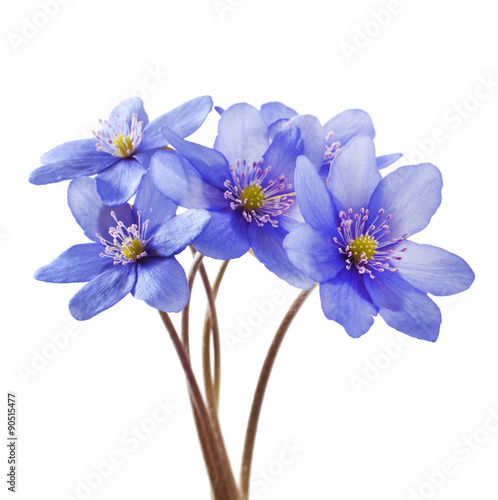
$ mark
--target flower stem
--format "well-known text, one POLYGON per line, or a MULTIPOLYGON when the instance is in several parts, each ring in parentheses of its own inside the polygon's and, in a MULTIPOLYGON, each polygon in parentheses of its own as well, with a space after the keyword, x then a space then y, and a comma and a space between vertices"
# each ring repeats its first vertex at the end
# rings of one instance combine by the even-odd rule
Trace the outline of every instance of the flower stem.
POLYGON ((274 363, 280 347, 291 323, 299 310, 307 298, 316 287, 316 283, 308 290, 302 290, 289 309, 277 331, 268 352, 262 368, 254 396, 247 427, 241 467, 240 486, 241 500, 247 500, 249 495, 249 485, 256 434, 261 410, 265 393, 274 363))
POLYGON ((206 311, 203 335, 203 349, 204 371, 204 380, 206 388, 206 392, 213 391, 213 394, 216 410, 219 406, 219 401, 221 374, 221 363, 220 340, 219 329, 217 319, 213 322, 210 318, 216 315, 216 311, 214 307, 214 301, 216 300, 220 286, 226 270, 230 261, 228 260, 222 263, 219 270, 212 288, 212 300, 209 299, 209 293, 207 289, 208 299, 209 305, 206 311), (213 337, 214 377, 212 377, 211 372, 210 354, 211 340, 210 334, 212 329, 213 337), (211 384, 211 388, 207 387, 211 384))
MULTIPOLYGON (((211 392, 207 387, 206 394, 209 412, 208 412, 210 427, 214 441, 217 449, 211 451, 220 453, 218 457, 220 465, 219 475, 223 475, 223 482, 225 480, 231 493, 230 499, 236 499, 238 496, 238 490, 226 449, 221 431, 217 414, 217 409, 211 385, 211 392)), ((216 335, 219 340, 219 335, 214 297, 207 273, 202 263, 203 255, 197 252, 191 247, 194 253, 194 257, 188 278, 188 285, 192 296, 193 285, 198 271, 201 272, 209 303, 211 319, 215 327, 216 335)), ((190 298, 182 313, 182 341, 188 358, 190 358, 189 335, 189 326, 190 298)), ((198 427, 199 437, 201 438, 202 429, 198 427)))
POLYGON ((219 451, 215 438, 210 419, 194 374, 192 370, 189 357, 168 314, 162 311, 158 311, 169 333, 185 374, 193 409, 202 449, 211 484, 216 500, 233 500, 230 483, 223 477, 225 470, 223 462, 220 460, 219 451))

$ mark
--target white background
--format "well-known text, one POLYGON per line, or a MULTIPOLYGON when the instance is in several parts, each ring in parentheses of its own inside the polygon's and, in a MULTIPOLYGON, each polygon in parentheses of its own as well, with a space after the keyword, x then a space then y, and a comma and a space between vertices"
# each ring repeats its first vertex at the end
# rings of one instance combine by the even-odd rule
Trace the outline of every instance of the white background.
MULTIPOLYGON (((276 365, 263 410, 255 455, 255 473, 262 475, 252 492, 257 499, 393 500, 498 498, 498 425, 496 299, 496 195, 498 82, 496 13, 492 1, 401 0, 396 10, 388 0, 346 2, 242 0, 215 4, 211 1, 66 0, 51 17, 44 16, 40 0, 22 0, 5 6, 1 21, 2 82, 2 212, 0 219, 2 358, 2 414, 6 414, 6 391, 15 391, 18 399, 19 470, 17 499, 55 500, 75 498, 78 481, 98 482, 93 463, 101 463, 118 451, 123 460, 87 497, 93 499, 209 499, 209 489, 179 363, 156 312, 130 297, 91 321, 78 324, 68 313, 67 302, 80 286, 35 282, 33 272, 73 244, 86 242, 65 203, 67 183, 38 187, 26 182, 43 152, 65 141, 86 137, 122 98, 137 94, 143 97, 150 119, 197 95, 209 94, 222 108, 243 100, 257 106, 278 99, 302 113, 313 113, 323 122, 345 109, 356 107, 369 111, 376 127, 378 154, 401 152, 414 162, 429 161, 440 167, 444 179, 443 202, 430 227, 415 238, 456 252, 470 263, 478 277, 469 291, 441 302, 444 321, 436 344, 417 341, 402 346, 403 337, 377 318, 374 326, 361 340, 351 340, 340 326, 324 319, 315 291, 289 332, 276 365), (152 428, 157 397, 177 407, 166 421, 152 428), (148 432, 136 451, 126 439, 133 427, 143 425, 148 432), (300 447, 292 464, 278 464, 282 449, 294 442, 300 447), (70 338, 63 331, 74 333, 62 350, 54 349, 53 336, 70 338), (479 86, 482 79, 496 82, 488 92, 479 86), (453 475, 437 473, 449 461, 453 475), (344 42, 356 52, 346 58, 344 42), (464 444, 465 435, 481 444, 464 444), (438 145, 427 140, 435 133, 438 145), (428 473, 438 485, 430 487, 428 473)), ((244 429, 257 376, 276 326, 297 293, 248 255, 231 264, 219 298, 221 327, 224 333, 221 419, 234 467, 239 468, 244 429), (272 308, 262 327, 248 330, 240 341, 241 323, 259 319, 255 301, 268 301, 274 289, 285 300, 272 308)), ((201 314, 205 295, 200 287, 194 290, 193 361, 199 363, 201 314)), ((217 117, 214 112, 194 138, 209 147, 215 138, 217 117)), ((6 471, 6 448, 2 446, 1 469, 6 471)), ((191 257, 185 253, 181 262, 187 267, 191 257)), ((208 262, 211 273, 219 263, 208 262)))

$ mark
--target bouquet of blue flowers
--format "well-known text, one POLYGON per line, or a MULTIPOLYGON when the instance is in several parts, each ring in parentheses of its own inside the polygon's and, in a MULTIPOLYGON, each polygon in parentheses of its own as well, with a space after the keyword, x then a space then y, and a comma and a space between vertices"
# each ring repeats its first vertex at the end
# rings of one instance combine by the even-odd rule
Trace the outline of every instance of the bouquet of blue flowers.
POLYGON ((69 302, 70 313, 78 320, 87 320, 116 304, 129 293, 158 310, 184 370, 200 443, 215 500, 247 500, 257 426, 266 388, 280 346, 295 315, 311 292, 318 286, 324 316, 340 324, 351 337, 358 338, 368 331, 378 313, 390 327, 413 337, 434 342, 439 334, 442 313, 429 296, 453 295, 469 288, 475 277, 466 261, 442 248, 413 242, 409 238, 426 227, 441 203, 442 178, 438 169, 430 163, 400 166, 383 177, 381 171, 401 158, 401 154, 375 155, 373 122, 367 113, 357 109, 344 111, 323 125, 312 115, 302 115, 279 102, 265 103, 259 110, 243 102, 225 109, 215 108, 220 116, 213 148, 185 140, 201 126, 214 105, 210 96, 193 99, 150 122, 140 98, 132 97, 119 104, 92 139, 70 141, 51 150, 41 157, 42 165, 31 173, 30 183, 45 184, 71 179, 67 196, 70 210, 90 242, 74 245, 34 274, 37 280, 59 283, 86 283, 69 302), (301 290, 280 324, 263 365, 248 420, 240 477, 237 482, 227 452, 218 417, 220 385, 220 338, 216 300, 229 261, 240 257, 250 251, 270 272, 301 290), (198 273, 206 290, 207 308, 203 331, 203 392, 192 367, 189 340, 189 296, 198 273), (206 257, 222 261, 216 279, 212 283, 202 261, 206 257), (175 256, 189 247, 194 259, 187 275, 175 256), (167 313, 181 312, 180 334, 167 313))

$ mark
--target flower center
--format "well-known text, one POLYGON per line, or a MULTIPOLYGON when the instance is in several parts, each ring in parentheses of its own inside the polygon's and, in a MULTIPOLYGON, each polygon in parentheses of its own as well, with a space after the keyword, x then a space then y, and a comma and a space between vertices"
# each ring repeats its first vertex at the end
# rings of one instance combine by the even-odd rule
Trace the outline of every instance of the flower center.
POLYGON ((380 272, 388 271, 398 272, 397 268, 392 265, 394 261, 403 259, 399 254, 407 251, 407 248, 399 249, 398 244, 403 242, 409 235, 405 233, 401 238, 387 239, 390 232, 387 222, 391 219, 391 215, 384 216, 385 210, 381 208, 373 220, 369 221, 372 217, 368 209, 361 208, 360 213, 353 214, 353 210, 349 209, 347 213, 340 211, 341 224, 338 228, 339 237, 333 237, 333 242, 339 246, 338 250, 345 258, 346 269, 350 270, 353 264, 361 275, 366 273, 374 279, 373 271, 380 272))
POLYGON ((350 252, 352 253, 352 257, 356 263, 360 263, 363 260, 369 261, 373 257, 376 252, 375 250, 377 246, 378 242, 371 236, 364 235, 358 237, 353 240, 349 246, 350 252))
POLYGON ((241 194, 242 204, 247 210, 252 211, 258 209, 262 207, 264 202, 264 195, 260 186, 258 185, 249 185, 243 189, 241 194))
POLYGON ((116 222, 116 227, 109 227, 109 235, 113 238, 112 242, 104 239, 100 234, 96 235, 105 247, 105 253, 101 253, 99 257, 109 257, 114 260, 113 264, 118 265, 120 264, 125 265, 136 261, 147 256, 146 247, 151 238, 146 238, 147 228, 149 224, 149 219, 141 224, 141 212, 137 211, 138 219, 138 224, 132 224, 129 228, 121 221, 117 220, 115 212, 111 210, 111 215, 116 222))
POLYGON ((105 152, 121 158, 126 158, 131 156, 137 148, 144 136, 142 132, 143 121, 137 122, 137 113, 134 113, 130 124, 127 119, 123 119, 118 115, 116 115, 116 123, 113 127, 110 123, 105 120, 100 120, 102 127, 101 131, 93 132, 97 142, 96 147, 99 152, 105 152))
POLYGON ((278 227, 277 216, 286 216, 288 208, 293 204, 293 200, 288 198, 296 195, 288 190, 292 189, 292 184, 286 184, 283 174, 276 179, 271 179, 271 167, 261 168, 262 160, 249 164, 245 160, 241 161, 237 160, 236 165, 230 165, 232 179, 225 181, 224 185, 227 189, 224 196, 230 200, 230 207, 234 210, 239 210, 248 223, 255 221, 259 227, 268 222, 274 227, 278 227))

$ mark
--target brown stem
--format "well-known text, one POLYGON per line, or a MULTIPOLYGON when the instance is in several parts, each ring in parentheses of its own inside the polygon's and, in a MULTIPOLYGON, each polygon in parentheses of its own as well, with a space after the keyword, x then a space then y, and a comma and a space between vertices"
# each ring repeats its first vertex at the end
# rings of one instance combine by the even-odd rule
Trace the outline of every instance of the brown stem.
POLYGON ((186 377, 190 397, 194 411, 194 414, 203 453, 211 484, 216 500, 233 500, 230 483, 226 481, 226 477, 224 463, 220 460, 219 451, 207 409, 204 402, 194 374, 192 370, 189 357, 183 344, 179 337, 173 324, 167 313, 159 311, 162 320, 167 329, 180 361, 186 377))
POLYGON ((289 309, 277 331, 268 352, 262 368, 254 396, 247 427, 241 468, 240 485, 241 500, 247 500, 249 493, 249 485, 256 434, 261 410, 265 393, 275 360, 286 333, 291 323, 304 302, 316 287, 316 282, 310 289, 301 291, 289 309))

